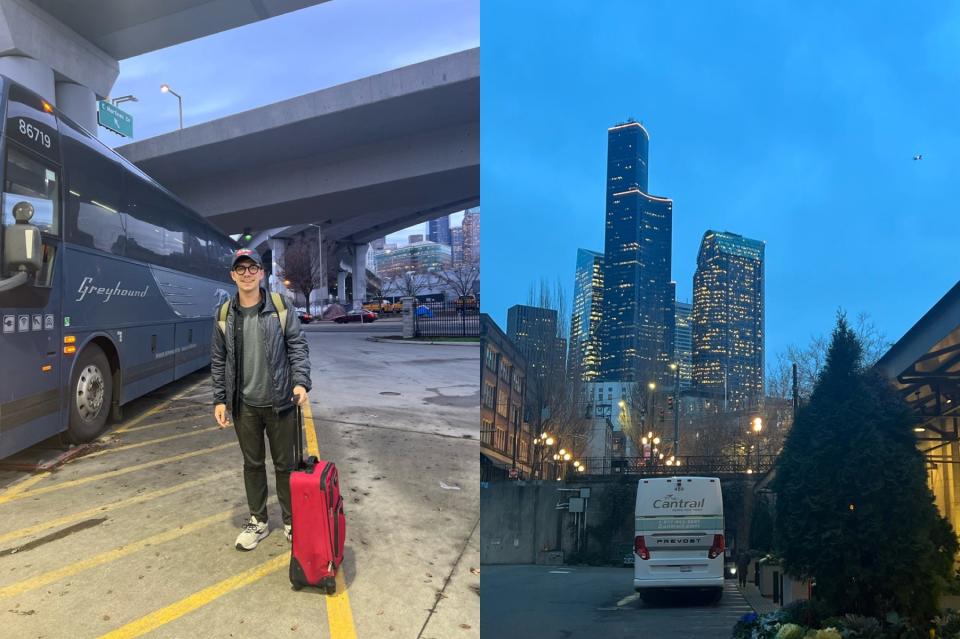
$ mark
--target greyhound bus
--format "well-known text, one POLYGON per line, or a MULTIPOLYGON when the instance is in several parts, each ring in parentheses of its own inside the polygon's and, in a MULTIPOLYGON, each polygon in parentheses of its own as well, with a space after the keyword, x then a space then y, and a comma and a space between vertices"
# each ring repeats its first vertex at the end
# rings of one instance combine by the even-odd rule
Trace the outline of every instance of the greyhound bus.
POLYGON ((698 589, 708 591, 713 601, 719 601, 722 596, 724 581, 724 526, 723 505, 720 479, 710 477, 664 477, 640 479, 638 483, 635 512, 634 569, 634 588, 643 599, 656 592, 698 589))
POLYGON ((3 183, 0 241, 0 459, 63 431, 74 444, 96 438, 109 417, 120 418, 121 405, 209 364, 214 309, 230 295, 229 263, 238 245, 137 168, 59 112, 43 98, 0 75, 0 174, 3 183))

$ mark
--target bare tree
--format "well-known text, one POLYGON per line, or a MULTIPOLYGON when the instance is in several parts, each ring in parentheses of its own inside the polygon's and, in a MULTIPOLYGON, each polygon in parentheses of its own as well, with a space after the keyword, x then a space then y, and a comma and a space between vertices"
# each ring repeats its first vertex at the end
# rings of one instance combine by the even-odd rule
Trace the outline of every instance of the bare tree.
POLYGON ((311 244, 303 240, 299 240, 285 249, 281 262, 280 277, 289 282, 288 288, 303 295, 308 308, 310 297, 313 290, 322 286, 325 276, 322 270, 319 258, 315 255, 311 244))
MULTIPOLYGON (((798 372, 798 389, 800 398, 808 397, 826 363, 826 356, 831 335, 825 334, 812 337, 808 345, 802 348, 792 344, 783 352, 777 354, 774 362, 767 370, 767 394, 772 397, 785 398, 792 398, 792 365, 796 363, 798 372)), ((867 314, 860 312, 852 328, 864 348, 864 365, 870 367, 885 354, 892 345, 884 333, 879 330, 867 314)))
POLYGON ((398 291, 403 296, 417 298, 429 285, 429 280, 427 275, 413 271, 409 271, 405 273, 395 275, 389 280, 391 289, 398 291))
POLYGON ((455 294, 458 299, 472 295, 480 274, 479 265, 476 261, 463 261, 449 269, 435 272, 435 274, 438 280, 455 294))

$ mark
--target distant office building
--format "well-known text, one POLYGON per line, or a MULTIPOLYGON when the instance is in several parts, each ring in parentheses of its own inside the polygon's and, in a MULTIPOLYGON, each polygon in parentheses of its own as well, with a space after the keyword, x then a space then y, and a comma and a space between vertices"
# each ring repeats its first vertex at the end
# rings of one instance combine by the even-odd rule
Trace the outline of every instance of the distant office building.
POLYGON ((374 251, 384 250, 386 246, 386 237, 382 237, 374 240, 370 244, 370 249, 374 251))
POLYGON ((647 194, 648 133, 640 123, 631 120, 608 129, 608 153, 603 291, 602 356, 602 378, 614 381, 633 381, 667 383, 670 378, 669 364, 673 358, 673 289, 671 282, 672 200, 647 194))
POLYGON ((481 454, 481 482, 509 478, 513 468, 517 479, 528 479, 533 471, 533 463, 531 445, 533 436, 524 416, 526 386, 526 363, 519 350, 487 314, 481 314, 481 322, 481 454))
POLYGON ((463 261, 479 263, 480 257, 480 208, 466 209, 462 224, 463 242, 463 261))
POLYGON ((571 378, 583 381, 592 381, 599 377, 601 364, 600 351, 601 308, 603 289, 603 265, 604 259, 602 254, 584 249, 578 249, 576 267, 572 317, 571 318, 569 346, 570 348, 569 367, 571 378))
POLYGON ((429 220, 428 225, 428 240, 434 242, 442 244, 451 245, 451 230, 450 226, 449 215, 446 215, 433 220, 429 220))
POLYGON ((424 273, 447 269, 452 265, 451 251, 449 246, 428 242, 422 241, 391 250, 385 250, 376 255, 376 273, 382 279, 387 279, 409 272, 424 273))
POLYGON ((636 382, 611 382, 598 380, 582 384, 581 389, 580 405, 584 416, 588 421, 589 425, 584 457, 636 457, 639 453, 634 442, 640 438, 646 426, 643 422, 637 423, 637 412, 633 407, 636 382))
POLYGON ((527 369, 530 376, 544 378, 564 370, 566 340, 558 337, 558 315, 557 310, 523 305, 516 305, 508 309, 507 322, 507 335, 517 347, 527 363, 527 369))
POLYGON ((424 242, 424 234, 413 234, 408 236, 408 244, 412 244, 424 242))
POLYGON ((764 243, 727 232, 707 231, 703 238, 697 260, 697 269, 694 276, 692 321, 693 347, 693 383, 696 390, 722 398, 726 409, 744 409, 755 405, 762 399, 764 386, 764 243))
POLYGON ((464 239, 462 227, 455 227, 451 229, 451 248, 452 258, 454 266, 460 265, 463 261, 464 239))
POLYGON ((675 346, 675 361, 679 363, 680 369, 680 391, 686 391, 690 389, 692 384, 692 355, 693 343, 691 319, 693 304, 676 301, 675 306, 675 330, 674 334, 675 346))

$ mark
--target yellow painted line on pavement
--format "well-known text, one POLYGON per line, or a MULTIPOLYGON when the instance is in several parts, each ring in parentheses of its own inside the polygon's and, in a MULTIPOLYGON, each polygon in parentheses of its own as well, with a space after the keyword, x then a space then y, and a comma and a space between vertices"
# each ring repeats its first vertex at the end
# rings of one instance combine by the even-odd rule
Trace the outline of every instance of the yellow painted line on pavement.
POLYGON ((209 380, 205 379, 185 389, 169 400, 165 401, 132 420, 121 427, 112 432, 116 433, 124 432, 136 424, 166 408, 179 399, 208 381, 209 380))
POLYGON ((195 610, 233 591, 257 581, 288 566, 290 558, 285 553, 264 563, 211 586, 175 603, 101 636, 100 639, 129 639, 142 636, 195 610))
POLYGON ((21 594, 25 592, 75 575, 86 570, 123 558, 147 547, 159 545, 179 538, 202 529, 208 526, 228 520, 236 514, 235 509, 229 509, 208 517, 109 551, 77 561, 67 561, 64 567, 0 588, 0 599, 21 594))
MULTIPOLYGON (((331 639, 356 639, 356 633, 348 594, 342 569, 337 571, 336 578, 337 590, 335 594, 326 596, 327 616, 331 639)), ((308 454, 319 458, 320 453, 311 410, 309 402, 303 405, 304 428, 308 454)))
POLYGON ((32 497, 93 482, 111 478, 135 472, 139 472, 145 469, 164 464, 178 461, 238 446, 236 440, 229 443, 144 463, 139 463, 130 467, 102 473, 53 485, 26 491, 11 495, 0 495, 0 505, 26 497, 32 497))
POLYGON ((22 479, 0 493, 0 495, 5 496, 15 495, 23 492, 40 481, 49 476, 50 472, 42 472, 35 475, 32 475, 22 479))
MULTIPOLYGON (((174 419, 165 421, 147 424, 130 428, 124 430, 124 433, 136 432, 160 426, 164 426, 172 424, 184 423, 188 420, 200 419, 204 419, 212 424, 216 424, 212 411, 208 416, 200 417, 199 416, 174 419)), ((195 425, 187 423, 186 425, 190 426, 195 425)))
POLYGON ((121 508, 153 500, 215 480, 235 473, 235 471, 223 471, 202 478, 178 484, 174 486, 124 499, 44 522, 0 535, 0 543, 4 543, 10 540, 33 535, 46 530, 72 524, 90 517, 121 508))
POLYGON ((156 444, 193 436, 207 432, 221 430, 217 425, 210 427, 189 432, 159 438, 136 443, 119 446, 114 448, 110 448, 89 454, 83 455, 83 459, 87 459, 109 454, 156 444))

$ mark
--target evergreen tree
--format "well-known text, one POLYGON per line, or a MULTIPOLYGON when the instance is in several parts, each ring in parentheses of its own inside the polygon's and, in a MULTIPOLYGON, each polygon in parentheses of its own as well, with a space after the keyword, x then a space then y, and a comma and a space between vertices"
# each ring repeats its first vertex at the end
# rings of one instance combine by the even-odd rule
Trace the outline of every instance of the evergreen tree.
POLYGON ((776 494, 776 545, 788 574, 816 580, 816 596, 836 612, 881 616, 892 611, 925 622, 936 613, 937 597, 950 573, 958 542, 950 525, 938 512, 926 481, 925 463, 912 432, 913 420, 908 407, 879 373, 861 368, 862 345, 840 313, 825 364, 807 405, 800 410, 778 462, 774 488, 776 494))

